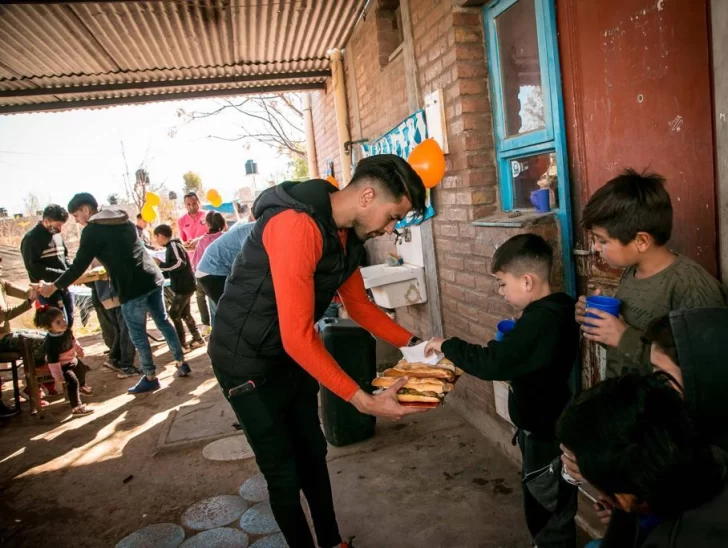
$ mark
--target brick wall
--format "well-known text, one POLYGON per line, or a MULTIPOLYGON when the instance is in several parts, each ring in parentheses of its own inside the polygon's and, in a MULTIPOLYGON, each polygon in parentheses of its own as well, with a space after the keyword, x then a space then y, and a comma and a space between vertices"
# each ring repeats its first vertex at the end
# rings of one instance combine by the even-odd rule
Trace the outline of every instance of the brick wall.
MULTIPOLYGON (((433 222, 444 330, 447 337, 457 336, 476 342, 484 342, 494 337, 496 321, 514 314, 498 293, 488 269, 496 247, 513 235, 526 231, 539 233, 558 245, 558 229, 553 221, 525 229, 473 227, 472 221, 498 211, 497 179, 481 8, 460 8, 451 0, 410 0, 410 7, 420 100, 424 105, 424 94, 439 88, 443 89, 449 148, 446 177, 433 193, 437 214, 433 222)), ((346 47, 351 66, 347 66, 347 86, 349 98, 352 139, 367 138, 371 140, 383 134, 408 115, 403 55, 396 56, 383 67, 380 62, 376 12, 379 2, 372 2, 346 47)), ((454 406, 468 411, 465 415, 483 429, 498 425, 505 427, 505 422, 495 417, 492 384, 467 378, 451 398, 454 406)), ((397 319, 403 325, 427 336, 429 320, 426 306, 404 308, 397 311, 397 319)), ((380 241, 369 243, 370 254, 380 262, 391 244, 380 241)), ((498 435, 504 436, 509 429, 502 428, 498 435)), ((317 125, 317 148, 321 139, 317 125)), ((554 271, 561 273, 559 264, 554 271)))

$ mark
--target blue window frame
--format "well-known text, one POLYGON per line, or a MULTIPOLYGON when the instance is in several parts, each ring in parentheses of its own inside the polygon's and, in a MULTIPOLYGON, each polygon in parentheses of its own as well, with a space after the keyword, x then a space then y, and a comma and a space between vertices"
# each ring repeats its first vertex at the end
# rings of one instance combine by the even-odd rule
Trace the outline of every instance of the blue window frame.
POLYGON ((556 182, 549 185, 552 191, 552 209, 561 227, 565 290, 573 295, 576 291, 572 255, 571 206, 566 152, 565 131, 554 0, 495 0, 485 6, 483 11, 488 58, 496 151, 500 185, 501 208, 506 211, 532 209, 529 192, 538 188, 537 180, 555 172, 556 182))

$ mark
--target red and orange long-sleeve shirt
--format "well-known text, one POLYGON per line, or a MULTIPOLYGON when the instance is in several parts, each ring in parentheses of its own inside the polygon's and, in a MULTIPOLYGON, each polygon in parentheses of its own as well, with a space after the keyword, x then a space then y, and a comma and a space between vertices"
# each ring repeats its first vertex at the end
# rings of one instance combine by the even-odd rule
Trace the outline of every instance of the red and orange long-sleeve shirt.
MULTIPOLYGON (((315 221, 306 213, 287 210, 273 217, 267 224, 263 232, 263 243, 268 256, 275 293, 283 346, 288 355, 324 386, 346 401, 350 400, 359 388, 356 382, 345 373, 325 348, 314 329, 314 273, 323 253, 323 238, 315 221)), ((374 335, 398 347, 405 346, 413 335, 397 324, 368 299, 361 274, 358 269, 340 287, 338 293, 351 318, 374 335)), ((339 234, 345 249, 349 230, 342 230, 339 234)))

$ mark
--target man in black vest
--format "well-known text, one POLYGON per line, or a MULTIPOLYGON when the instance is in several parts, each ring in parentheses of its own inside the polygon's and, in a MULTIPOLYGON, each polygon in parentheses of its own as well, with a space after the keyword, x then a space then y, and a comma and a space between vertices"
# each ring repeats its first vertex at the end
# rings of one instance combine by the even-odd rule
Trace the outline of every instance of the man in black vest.
POLYGON ((338 292, 351 318, 373 334, 399 347, 420 341, 390 319, 367 299, 359 267, 365 255, 364 240, 393 232, 395 223, 411 211, 420 216, 425 208, 426 191, 420 178, 406 162, 395 155, 380 155, 360 160, 350 184, 340 191, 326 181, 316 179, 300 183, 283 183, 260 194, 252 209, 257 221, 234 264, 218 307, 208 350, 214 370, 225 395, 235 411, 268 484, 272 511, 290 547, 312 548, 314 544, 300 501, 300 490, 307 497, 319 547, 348 546, 340 540, 326 461, 327 446, 319 423, 317 397, 319 382, 362 412, 395 420, 420 410, 400 406, 395 395, 407 380, 403 379, 378 396, 368 395, 344 372, 325 349, 313 327, 338 292))

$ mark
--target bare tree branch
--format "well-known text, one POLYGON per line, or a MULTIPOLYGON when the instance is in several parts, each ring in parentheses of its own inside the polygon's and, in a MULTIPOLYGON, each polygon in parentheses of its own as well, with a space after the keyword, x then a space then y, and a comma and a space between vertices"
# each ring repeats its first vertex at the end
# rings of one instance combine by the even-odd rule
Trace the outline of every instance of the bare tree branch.
POLYGON ((305 158, 305 132, 303 128, 303 116, 298 95, 281 93, 246 97, 240 101, 234 102, 228 99, 223 99, 220 107, 208 112, 187 112, 182 109, 178 110, 178 116, 185 120, 184 124, 222 114, 227 110, 232 110, 241 115, 241 122, 237 127, 238 134, 230 136, 211 135, 207 137, 227 141, 248 141, 253 140, 295 157, 305 158))

